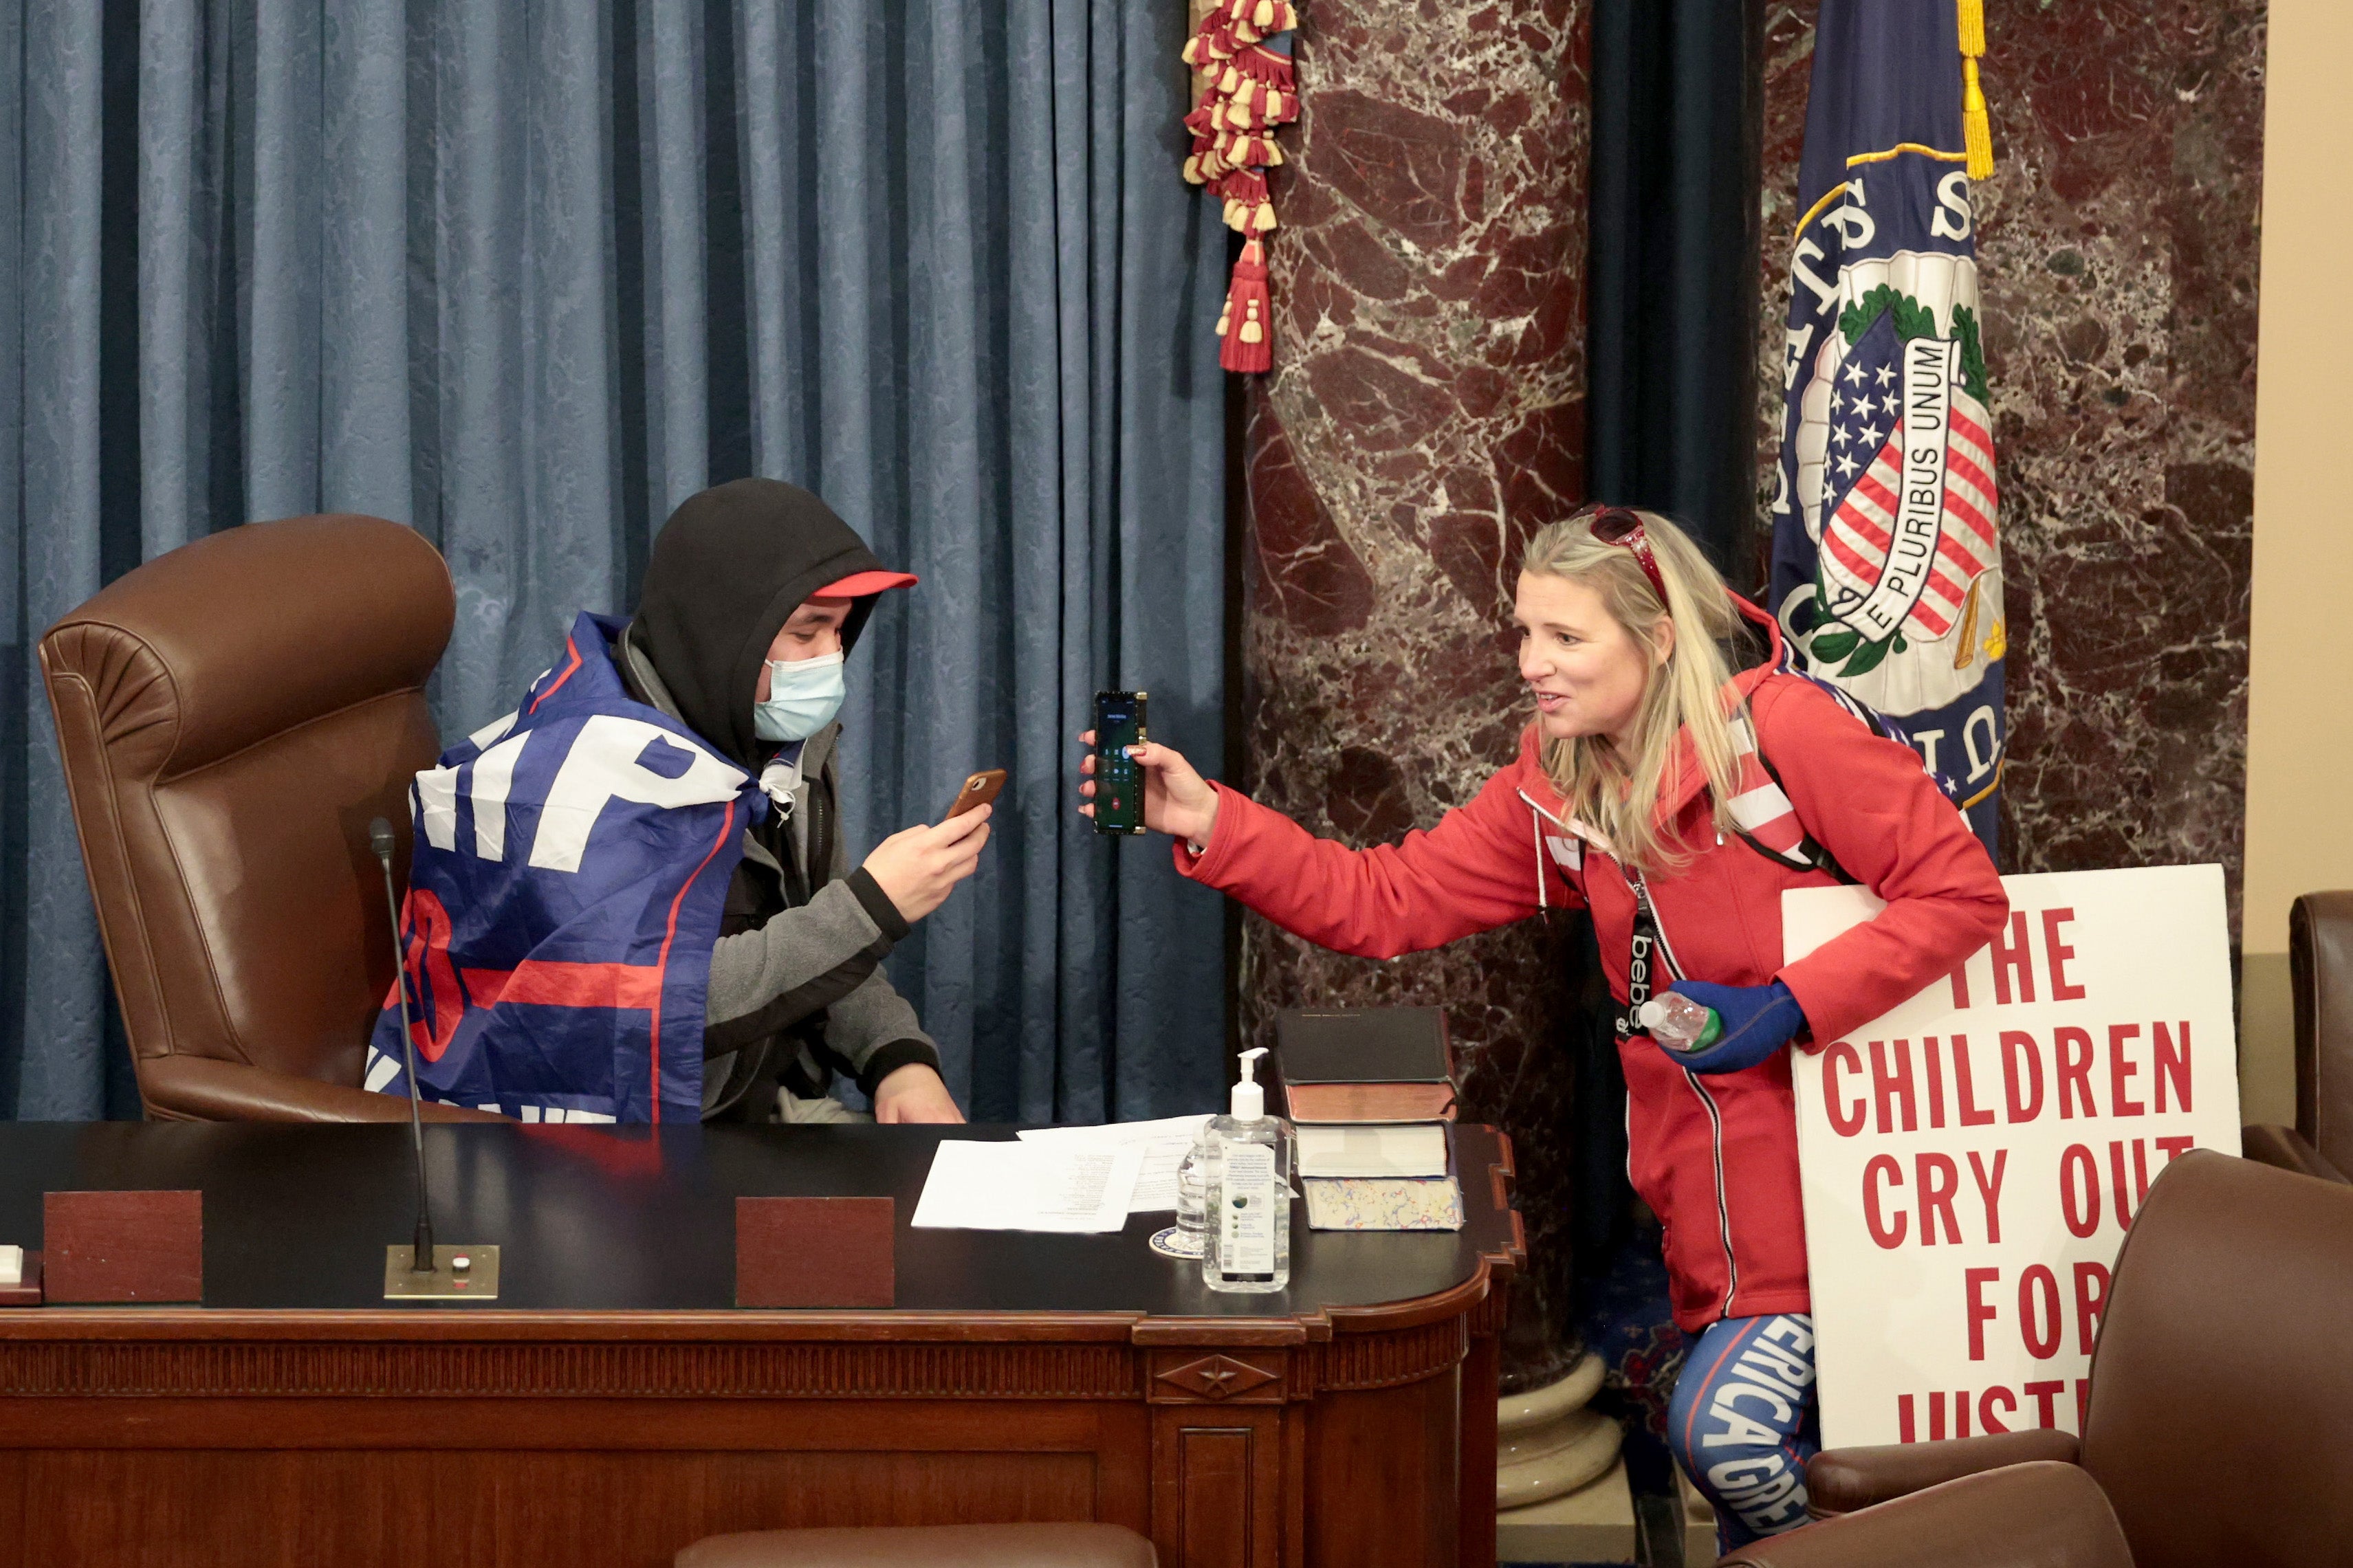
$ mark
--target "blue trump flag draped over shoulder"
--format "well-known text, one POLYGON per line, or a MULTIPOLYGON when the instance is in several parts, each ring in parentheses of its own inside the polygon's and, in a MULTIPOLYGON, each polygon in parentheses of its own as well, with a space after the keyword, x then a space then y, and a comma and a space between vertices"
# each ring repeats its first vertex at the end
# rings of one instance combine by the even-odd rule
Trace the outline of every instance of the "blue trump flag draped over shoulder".
MULTIPOLYGON (((757 783, 680 722, 628 696, 609 653, 622 622, 583 613, 567 638, 564 661, 534 680, 519 709, 448 751, 411 786, 415 851, 399 940, 425 1098, 502 1111, 525 1121, 699 1121, 709 963, 745 827, 768 807, 757 783)), ((396 995, 388 995, 370 1047, 366 1088, 406 1093, 396 995)))
POLYGON ((1771 604, 1791 644, 1818 673, 1898 721, 1999 862, 1997 791, 2004 763, 2003 662, 2006 642, 1992 428, 1979 323, 1971 185, 1964 152, 1962 41, 1954 0, 1822 0, 1817 29, 1793 249, 1784 371, 1786 409, 1774 518, 1771 604))

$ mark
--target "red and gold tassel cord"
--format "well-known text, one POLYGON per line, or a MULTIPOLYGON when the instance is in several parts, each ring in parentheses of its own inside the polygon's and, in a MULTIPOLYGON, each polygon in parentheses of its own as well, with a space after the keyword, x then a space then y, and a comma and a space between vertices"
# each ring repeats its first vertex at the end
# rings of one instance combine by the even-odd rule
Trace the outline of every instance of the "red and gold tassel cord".
POLYGON ((1963 125, 1968 174, 1972 182, 1987 179, 1994 173, 1989 112, 1979 79, 1979 61, 1987 50, 1982 0, 1957 0, 1959 46, 1963 69, 1963 125))
POLYGON ((1254 170, 1243 169, 1231 172, 1217 183, 1217 192, 1225 203, 1224 219, 1228 226, 1248 237, 1271 228, 1274 224, 1265 175, 1254 170))
POLYGON ((1222 367, 1236 373, 1263 373, 1271 369, 1271 302, 1261 245, 1253 238, 1246 244, 1233 271, 1229 295, 1217 331, 1224 340, 1219 357, 1222 367))
POLYGON ((1193 138, 1183 173, 1188 183, 1204 185, 1222 201, 1224 222, 1246 238, 1217 328, 1222 366, 1237 373, 1264 373, 1271 368, 1271 304, 1261 237, 1278 226, 1266 171, 1286 161, 1273 132, 1300 117, 1294 65, 1289 55, 1264 47, 1263 39, 1294 29, 1298 21, 1293 0, 1196 0, 1197 28, 1182 53, 1200 92, 1183 122, 1193 138))

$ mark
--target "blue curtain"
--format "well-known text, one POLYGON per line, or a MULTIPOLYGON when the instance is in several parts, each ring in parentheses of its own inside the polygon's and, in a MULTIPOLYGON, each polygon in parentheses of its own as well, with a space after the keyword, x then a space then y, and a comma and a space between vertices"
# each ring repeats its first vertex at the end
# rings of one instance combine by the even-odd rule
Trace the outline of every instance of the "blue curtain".
POLYGON ((0 745, 0 1101, 28 1119, 135 1111, 33 648, 45 626, 121 571, 208 531, 254 519, 349 510, 410 522, 442 548, 459 584, 459 623, 435 692, 445 732, 459 733, 509 708, 578 608, 624 609, 669 509, 704 485, 754 472, 807 484, 923 585, 881 610, 853 663, 844 751, 852 845, 937 814, 972 767, 1012 771, 982 873, 893 955, 889 968, 942 1042, 951 1086, 978 1117, 1090 1121, 1210 1108, 1223 1075, 1224 910, 1173 874, 1163 846, 1098 840, 1073 812, 1074 740, 1099 685, 1148 688, 1155 732, 1217 769, 1223 700, 1223 391, 1213 339, 1227 250, 1217 212, 1181 183, 1185 0, 61 0, 0 6, 0 643, 9 662, 0 745))

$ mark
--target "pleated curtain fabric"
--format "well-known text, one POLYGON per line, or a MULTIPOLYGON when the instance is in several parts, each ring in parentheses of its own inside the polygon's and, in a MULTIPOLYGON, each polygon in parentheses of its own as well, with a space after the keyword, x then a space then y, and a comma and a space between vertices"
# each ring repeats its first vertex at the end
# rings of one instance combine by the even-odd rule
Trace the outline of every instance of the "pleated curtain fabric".
POLYGON ((982 872, 893 954, 889 969, 942 1044, 951 1086, 977 1117, 1073 1121, 1210 1109, 1223 1079, 1224 910, 1170 868, 1165 845, 1099 839, 1074 813, 1075 736, 1100 685, 1148 688, 1154 731, 1214 771, 1223 733, 1224 397, 1214 338, 1227 237, 1180 179, 1185 0, 27 0, 1 9, 0 181, 0 640, 9 664, 0 736, 0 1104, 28 1119, 135 1113, 33 647, 46 626, 121 570, 222 526, 319 510, 364 511, 414 524, 446 553, 459 586, 459 622, 435 691, 449 735, 499 714, 553 656, 575 610, 628 608, 653 532, 679 500, 747 472, 807 484, 923 586, 885 605, 852 661, 844 745, 846 828, 854 851, 941 810, 971 768, 1011 770, 982 872))

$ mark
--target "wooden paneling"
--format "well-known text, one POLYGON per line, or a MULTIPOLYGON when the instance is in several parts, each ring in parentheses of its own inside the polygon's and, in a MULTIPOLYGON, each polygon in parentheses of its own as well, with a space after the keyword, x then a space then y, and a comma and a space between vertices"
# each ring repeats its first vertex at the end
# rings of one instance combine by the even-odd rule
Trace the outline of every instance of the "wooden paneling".
POLYGON ((1297 1479, 1284 1471, 1285 1427, 1309 1420, 1306 1408, 1219 1407, 1161 1405, 1153 1412, 1153 1532, 1164 1568, 1280 1568, 1285 1562, 1285 1494, 1297 1479))
POLYGON ((1251 1568, 1251 1455, 1253 1429, 1246 1427, 1183 1428, 1176 1435, 1177 1531, 1182 1568, 1251 1568))
POLYGON ((586 1568, 666 1568, 674 1552, 704 1534, 789 1526, 1076 1521, 1094 1517, 1095 1458, 1088 1454, 827 1454, 605 1452, 54 1451, 29 1458, 26 1479, 41 1506, 30 1563, 155 1568, 319 1568, 375 1563, 429 1563, 449 1568, 565 1563, 586 1568))
MULTIPOLYGON (((1454 1568, 1461 1547, 1461 1509, 1477 1505, 1493 1511, 1492 1497, 1472 1500, 1462 1496, 1459 1463, 1461 1386, 1451 1373, 1409 1384, 1352 1393, 1335 1393, 1319 1400, 1309 1433, 1305 1477, 1307 1563, 1317 1568, 1454 1568), (1403 1433, 1419 1434, 1418 1441, 1398 1441, 1403 1433)), ((1482 1394, 1492 1405, 1494 1396, 1492 1384, 1482 1394)))

